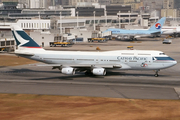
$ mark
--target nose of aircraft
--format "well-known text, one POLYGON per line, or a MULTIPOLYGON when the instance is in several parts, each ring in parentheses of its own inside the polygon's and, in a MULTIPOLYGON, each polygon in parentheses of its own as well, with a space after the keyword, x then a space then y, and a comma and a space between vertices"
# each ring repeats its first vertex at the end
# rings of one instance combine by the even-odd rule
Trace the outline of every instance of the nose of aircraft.
POLYGON ((177 63, 177 61, 173 61, 173 65, 176 65, 177 63))
POLYGON ((169 65, 168 63, 166 67, 171 67, 177 64, 177 61, 173 60, 174 61, 169 62, 169 65))

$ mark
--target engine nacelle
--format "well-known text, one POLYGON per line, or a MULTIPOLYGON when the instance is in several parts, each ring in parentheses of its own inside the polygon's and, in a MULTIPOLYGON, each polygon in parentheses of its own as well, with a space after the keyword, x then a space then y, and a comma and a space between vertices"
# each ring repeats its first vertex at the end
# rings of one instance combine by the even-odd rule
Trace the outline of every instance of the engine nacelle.
POLYGON ((69 75, 71 74, 72 75, 76 74, 75 73, 75 69, 70 67, 68 68, 63 68, 61 69, 61 73, 69 75))
POLYGON ((131 39, 127 36, 123 36, 123 38, 124 40, 129 39, 131 39))
POLYGON ((126 40, 130 39, 130 37, 125 35, 123 36, 118 35, 117 38, 119 40, 126 40))
POLYGON ((93 74, 96 75, 106 75, 106 70, 103 68, 94 68, 92 71, 93 74))
POLYGON ((121 36, 117 36, 117 39, 120 40, 123 38, 121 36))

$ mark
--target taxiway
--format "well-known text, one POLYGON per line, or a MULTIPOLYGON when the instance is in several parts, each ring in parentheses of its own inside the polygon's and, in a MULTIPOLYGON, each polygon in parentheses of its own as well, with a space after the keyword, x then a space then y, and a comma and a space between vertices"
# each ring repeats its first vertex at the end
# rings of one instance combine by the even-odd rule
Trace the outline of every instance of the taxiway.
POLYGON ((126 47, 132 45, 135 49, 156 50, 160 50, 164 52, 168 55, 173 58, 178 62, 176 66, 166 69, 159 71, 159 77, 154 77, 154 71, 114 71, 108 72, 107 76, 87 76, 82 73, 78 73, 75 75, 65 75, 61 74, 58 70, 51 70, 51 67, 39 67, 30 65, 26 65, 11 67, 4 67, 0 68, 0 93, 11 93, 34 94, 62 95, 73 96, 81 96, 104 97, 124 98, 133 99, 179 99, 180 93, 180 63, 180 57, 179 55, 180 51, 179 47, 180 43, 179 39, 174 39, 172 44, 167 45, 162 44, 161 40, 141 40, 137 42, 117 41, 110 41, 107 43, 78 44, 68 48, 63 48, 59 47, 53 48, 47 48, 45 49, 64 50, 86 50, 93 51, 97 46, 104 50, 109 50, 126 49, 126 47))

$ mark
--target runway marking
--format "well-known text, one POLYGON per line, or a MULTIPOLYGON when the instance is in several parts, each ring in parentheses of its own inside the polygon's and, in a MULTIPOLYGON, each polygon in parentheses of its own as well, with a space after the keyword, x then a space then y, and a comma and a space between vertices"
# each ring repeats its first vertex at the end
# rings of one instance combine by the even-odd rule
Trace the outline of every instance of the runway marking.
POLYGON ((112 86, 136 86, 140 87, 138 86, 149 87, 155 87, 168 88, 166 87, 170 88, 170 87, 174 88, 174 86, 172 85, 163 85, 147 84, 138 84, 140 83, 136 84, 130 83, 131 84, 125 83, 111 83, 105 82, 101 83, 97 82, 82 82, 84 81, 79 82, 75 81, 76 82, 70 81, 48 81, 40 80, 42 81, 35 80, 37 81, 33 80, 13 80, 7 79, 5 80, 0 80, 0 82, 7 82, 18 83, 22 83, 20 84, 25 83, 30 83, 35 84, 39 83, 52 84, 72 84, 87 85, 85 84, 90 85, 97 85, 112 86))
POLYGON ((174 89, 177 94, 180 100, 180 87, 175 87, 174 89))
POLYGON ((107 85, 106 87, 108 87, 112 90, 120 95, 124 98, 129 99, 127 96, 122 93, 118 91, 114 88, 110 86, 107 85))

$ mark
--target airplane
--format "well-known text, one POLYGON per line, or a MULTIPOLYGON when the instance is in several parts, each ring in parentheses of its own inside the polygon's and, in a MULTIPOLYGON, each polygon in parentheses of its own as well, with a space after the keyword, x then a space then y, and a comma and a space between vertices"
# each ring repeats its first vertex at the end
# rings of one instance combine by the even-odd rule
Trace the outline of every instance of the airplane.
MULTIPOLYGON (((161 35, 172 35, 176 37, 177 35, 180 36, 180 26, 163 26, 161 30, 161 35)), ((147 30, 146 31, 149 29, 133 29, 136 30, 145 30, 143 31, 147 30)), ((159 35, 157 36, 151 36, 154 37, 159 37, 159 35)))
POLYGON ((146 37, 154 36, 158 36, 161 35, 161 30, 163 25, 164 25, 166 18, 167 17, 164 17, 162 18, 151 27, 149 28, 151 29, 145 30, 129 30, 114 28, 110 28, 102 32, 104 33, 110 31, 111 31, 111 33, 112 35, 118 37, 116 38, 120 40, 122 39, 137 40, 137 38, 146 37))
POLYGON ((180 33, 180 26, 163 26, 162 29, 162 35, 173 35, 175 38, 177 34, 179 37, 180 33))
POLYGON ((165 69, 173 66, 177 64, 177 62, 172 58, 166 55, 162 52, 161 51, 145 50, 118 50, 114 51, 98 52, 90 52, 68 51, 52 51, 46 50, 41 47, 29 36, 24 32, 22 28, 17 25, 13 25, 11 28, 13 36, 14 36, 16 42, 17 48, 15 51, 15 54, 26 58, 46 63, 46 64, 42 66, 50 66, 54 69, 59 69, 61 73, 69 75, 73 75, 74 73, 78 71, 83 72, 88 75, 94 75, 101 76, 106 75, 106 71, 110 69, 111 70, 115 69, 118 70, 155 70, 155 74, 154 76, 158 77, 158 73, 160 69, 165 69))

